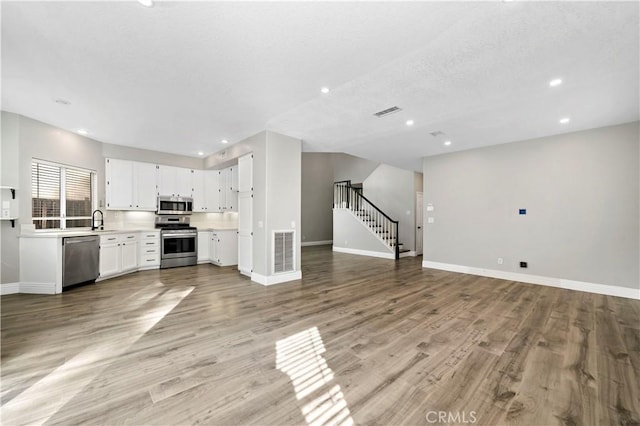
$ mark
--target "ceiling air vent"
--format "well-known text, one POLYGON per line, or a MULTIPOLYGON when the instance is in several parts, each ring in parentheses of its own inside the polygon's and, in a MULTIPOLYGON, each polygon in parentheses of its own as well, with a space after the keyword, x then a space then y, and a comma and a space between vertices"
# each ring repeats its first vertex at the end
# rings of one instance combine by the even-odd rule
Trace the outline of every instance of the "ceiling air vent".
POLYGON ((433 131, 435 132, 430 132, 430 134, 434 137, 444 136, 444 132, 440 131, 433 131))
POLYGON ((396 112, 401 111, 401 108, 397 107, 398 106, 394 106, 378 112, 377 112, 373 115, 379 118, 389 115, 396 112))

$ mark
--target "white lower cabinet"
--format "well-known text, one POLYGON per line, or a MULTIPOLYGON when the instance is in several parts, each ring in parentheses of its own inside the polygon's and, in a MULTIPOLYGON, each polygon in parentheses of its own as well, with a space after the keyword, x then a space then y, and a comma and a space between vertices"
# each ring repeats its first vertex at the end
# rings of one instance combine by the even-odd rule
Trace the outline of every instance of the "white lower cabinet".
POLYGON ((125 234, 116 234, 102 235, 100 238, 100 278, 105 278, 111 276, 120 274, 138 268, 138 236, 135 232, 125 234))
POLYGON ((224 266, 237 265, 238 261, 238 245, 237 230, 223 230, 221 231, 215 231, 211 232, 210 254, 211 262, 212 263, 219 266, 224 266))
POLYGON ((211 244, 210 245, 211 236, 212 232, 208 231, 198 231, 197 252, 197 262, 199 263, 206 262, 210 262, 211 258, 210 252, 210 248, 211 244))
POLYGON ((139 250, 138 263, 138 269, 155 269, 160 267, 160 231, 146 231, 140 233, 140 240, 138 246, 139 250))

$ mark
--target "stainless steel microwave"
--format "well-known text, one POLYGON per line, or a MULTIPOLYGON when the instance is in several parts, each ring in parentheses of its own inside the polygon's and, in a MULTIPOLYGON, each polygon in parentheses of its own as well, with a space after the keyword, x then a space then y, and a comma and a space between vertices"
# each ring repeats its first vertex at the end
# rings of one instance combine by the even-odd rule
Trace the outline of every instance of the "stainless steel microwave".
POLYGON ((193 211, 193 199, 190 197, 158 196, 157 207, 157 214, 163 215, 180 214, 191 214, 193 211))

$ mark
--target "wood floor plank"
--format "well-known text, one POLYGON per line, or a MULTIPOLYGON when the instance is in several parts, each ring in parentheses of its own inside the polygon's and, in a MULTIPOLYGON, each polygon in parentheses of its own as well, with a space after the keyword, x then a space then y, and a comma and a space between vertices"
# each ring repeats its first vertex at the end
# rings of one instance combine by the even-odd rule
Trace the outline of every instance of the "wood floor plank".
POLYGON ((270 425, 303 424, 318 426, 330 424, 423 425, 440 413, 453 416, 443 423, 470 423, 471 415, 481 425, 514 424, 638 424, 640 417, 640 301, 604 296, 422 268, 420 258, 404 258, 397 261, 334 253, 328 247, 307 247, 302 251, 303 280, 264 288, 239 274, 236 268, 208 265, 134 273, 54 295, 10 295, 1 297, 0 395, 3 424, 161 424, 270 425))

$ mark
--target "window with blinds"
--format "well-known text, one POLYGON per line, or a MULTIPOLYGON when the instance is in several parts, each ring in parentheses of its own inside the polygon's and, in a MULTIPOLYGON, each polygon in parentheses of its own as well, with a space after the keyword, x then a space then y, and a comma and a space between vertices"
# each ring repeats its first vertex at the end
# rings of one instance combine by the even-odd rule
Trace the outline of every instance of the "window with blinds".
POLYGON ((33 159, 32 164, 32 219, 36 229, 64 229, 91 226, 91 214, 95 206, 94 200, 95 188, 95 171, 80 169, 56 164, 33 159))

